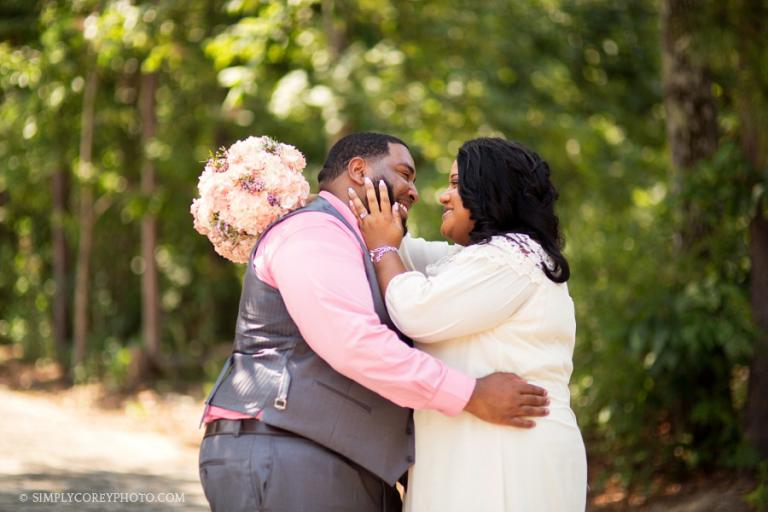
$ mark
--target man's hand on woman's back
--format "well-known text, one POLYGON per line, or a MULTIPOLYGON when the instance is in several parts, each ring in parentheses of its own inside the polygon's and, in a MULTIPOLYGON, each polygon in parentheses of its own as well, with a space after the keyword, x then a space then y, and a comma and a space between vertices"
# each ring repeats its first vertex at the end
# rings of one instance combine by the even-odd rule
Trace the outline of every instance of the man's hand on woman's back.
POLYGON ((535 426, 535 422, 529 418, 545 416, 549 413, 547 407, 549 400, 545 389, 528 383, 513 373, 497 372, 478 379, 473 393, 464 410, 487 422, 523 428, 530 428, 535 426))

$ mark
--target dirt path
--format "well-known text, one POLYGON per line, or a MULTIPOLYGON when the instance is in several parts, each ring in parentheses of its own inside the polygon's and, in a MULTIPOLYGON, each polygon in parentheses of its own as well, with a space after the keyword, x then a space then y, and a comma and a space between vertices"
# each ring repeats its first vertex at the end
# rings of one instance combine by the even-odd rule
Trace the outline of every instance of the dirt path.
POLYGON ((166 511, 170 510, 201 511, 209 510, 198 481, 196 440, 200 434, 195 430, 198 408, 191 404, 183 410, 184 418, 175 417, 175 425, 185 425, 186 432, 164 433, 142 421, 142 414, 126 414, 125 410, 105 411, 79 406, 77 400, 38 393, 19 392, 0 387, 3 419, 0 423, 0 511, 166 511), (49 493, 84 493, 56 496, 49 493), (96 495, 92 493, 118 493, 96 495))

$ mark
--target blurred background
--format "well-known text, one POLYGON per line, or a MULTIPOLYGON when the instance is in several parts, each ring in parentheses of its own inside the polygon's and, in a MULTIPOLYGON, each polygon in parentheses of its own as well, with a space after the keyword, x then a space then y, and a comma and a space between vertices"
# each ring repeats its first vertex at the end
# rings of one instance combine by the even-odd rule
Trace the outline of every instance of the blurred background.
POLYGON ((312 185, 329 145, 348 132, 370 130, 395 134, 409 143, 416 162, 422 202, 412 211, 410 228, 420 236, 439 239, 439 193, 461 142, 480 135, 502 136, 528 144, 549 161, 560 196, 558 209, 573 273, 569 284, 577 309, 578 331, 572 399, 589 451, 592 510, 756 510, 768 508, 768 61, 768 4, 763 0, 527 0, 511 1, 413 0, 80 0, 62 1, 0 0, 0 5, 0 383, 21 405, 50 401, 81 408, 85 389, 94 407, 142 419, 140 430, 160 418, 179 417, 194 432, 204 394, 213 382, 232 341, 243 268, 216 255, 208 241, 193 230, 189 208, 208 152, 249 135, 268 135, 299 148, 308 158, 307 176, 312 185), (172 408, 181 401, 192 420, 172 408))

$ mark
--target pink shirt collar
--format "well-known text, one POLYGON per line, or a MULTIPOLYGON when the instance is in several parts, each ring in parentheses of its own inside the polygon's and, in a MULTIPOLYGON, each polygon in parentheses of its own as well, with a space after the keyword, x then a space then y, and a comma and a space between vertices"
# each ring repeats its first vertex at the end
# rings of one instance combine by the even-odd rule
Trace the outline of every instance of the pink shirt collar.
POLYGON ((321 191, 319 195, 330 202, 333 207, 342 214, 342 215, 353 228, 358 236, 362 238, 362 234, 359 228, 357 218, 350 208, 347 202, 343 201, 332 193, 325 191, 321 191))

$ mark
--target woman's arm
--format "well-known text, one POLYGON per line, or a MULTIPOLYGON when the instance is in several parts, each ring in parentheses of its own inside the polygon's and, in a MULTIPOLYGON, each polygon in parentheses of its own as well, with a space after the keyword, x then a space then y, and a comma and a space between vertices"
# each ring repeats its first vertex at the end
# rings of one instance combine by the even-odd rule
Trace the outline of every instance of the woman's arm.
POLYGON ((435 342, 484 331, 508 319, 531 295, 537 286, 525 272, 519 272, 521 265, 531 265, 517 249, 503 249, 490 243, 461 249, 439 274, 428 277, 418 272, 408 272, 397 251, 403 239, 402 219, 396 203, 391 207, 386 185, 379 182, 381 202, 377 199, 373 185, 367 177, 365 186, 369 209, 365 207, 353 190, 349 190, 351 208, 358 216, 358 223, 376 268, 377 278, 392 320, 403 333, 415 340, 425 342, 435 342))
POLYGON ((407 233, 401 243, 399 249, 399 254, 403 263, 407 270, 425 273, 427 266, 455 253, 462 248, 458 245, 454 245, 441 241, 429 241, 422 238, 416 238, 407 233))
POLYGON ((437 342, 481 332, 494 327, 508 320, 531 296, 538 285, 526 272, 520 272, 511 255, 505 250, 490 245, 469 247, 448 262, 438 275, 426 276, 416 272, 403 273, 390 279, 385 297, 388 310, 393 321, 402 332, 416 341, 425 342, 437 342))
POLYGON ((386 293, 390 283, 397 276, 408 272, 399 255, 396 251, 385 253, 378 262, 374 260, 374 264, 379 285, 381 291, 382 297, 386 297, 386 293))
POLYGON ((397 251, 400 246, 404 236, 404 230, 402 216, 398 203, 391 205, 388 191, 383 180, 379 181, 380 202, 376 195, 374 186, 370 179, 365 177, 365 188, 368 205, 367 209, 352 188, 348 190, 350 201, 350 207, 358 217, 358 224, 374 264, 382 295, 386 295, 386 290, 391 280, 398 275, 408 272, 397 251))

